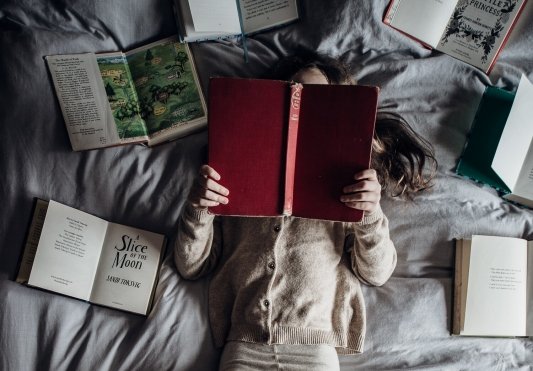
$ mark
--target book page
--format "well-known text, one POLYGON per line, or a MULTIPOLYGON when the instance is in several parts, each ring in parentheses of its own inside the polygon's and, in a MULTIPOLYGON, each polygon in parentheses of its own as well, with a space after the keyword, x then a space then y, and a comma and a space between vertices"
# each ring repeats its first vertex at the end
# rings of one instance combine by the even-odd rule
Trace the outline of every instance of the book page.
POLYGON ((129 66, 140 103, 141 115, 145 120, 151 142, 156 139, 163 138, 168 141, 174 136, 198 124, 206 126, 207 120, 207 111, 192 57, 187 44, 183 44, 172 38, 159 41, 133 50, 126 53, 129 66))
POLYGON ((529 336, 533 336, 533 241, 529 241, 527 245, 528 255, 527 261, 528 263, 527 268, 528 273, 527 284, 527 291, 526 302, 527 300, 526 309, 527 307, 526 314, 527 318, 526 335, 529 336))
POLYGON ((88 300, 93 282, 107 225, 107 221, 54 201, 50 201, 28 284, 84 300, 88 300))
MULTIPOLYGON (((226 33, 217 31, 199 32, 195 30, 191 11, 188 0, 174 0, 174 9, 181 40, 181 41, 188 42, 211 40, 219 38, 229 37, 237 35, 236 33, 226 33)), ((239 33, 240 35, 240 28, 239 33)))
POLYGON ((384 21, 393 27, 413 37, 434 48, 438 45, 443 31, 448 23, 452 15, 458 0, 396 0, 392 5, 384 21))
POLYGON ((460 334, 464 329, 464 323, 466 308, 466 301, 468 289, 468 280, 470 265, 471 246, 472 240, 463 240, 462 252, 462 263, 460 276, 462 285, 460 295, 460 312, 461 310, 460 319, 460 334))
POLYGON ((446 26, 437 48, 438 50, 471 64, 485 71, 489 69, 500 48, 524 0, 460 0, 449 22, 446 26))
MULTIPOLYGON (((500 177, 513 192, 513 194, 522 169, 526 161, 533 137, 533 104, 533 85, 523 74, 514 100, 514 101, 503 131, 492 163, 492 167, 500 177)), ((529 176, 526 172, 525 177, 529 176)))
POLYGON ((296 0, 239 0, 243 25, 243 29, 245 33, 251 33, 290 22, 299 18, 298 9, 296 0))
POLYGON ((209 32, 216 31, 224 33, 240 34, 241 30, 236 0, 188 0, 189 5, 193 20, 195 32, 209 32))
POLYGON ((515 238, 488 236, 473 236, 471 245, 470 266, 468 278, 468 291, 466 297, 466 305, 463 335, 490 336, 525 336, 526 326, 526 293, 527 271, 527 246, 525 240, 515 238))
POLYGON ((36 252, 46 215, 48 204, 46 201, 39 199, 36 202, 34 212, 28 233, 17 277, 15 282, 22 283, 27 283, 29 278, 35 257, 36 252))
POLYGON ((65 122, 72 147, 74 151, 105 147, 120 143, 119 137, 107 98, 95 55, 91 53, 81 54, 47 56, 46 59, 51 75, 65 122))
POLYGON ((104 86, 120 140, 121 144, 140 142, 149 140, 146 126, 141 114, 139 102, 127 60, 123 53, 107 53, 97 55, 97 60, 104 86))
POLYGON ((91 296, 90 301, 99 304, 141 314, 146 314, 150 304, 152 291, 156 281, 160 259, 164 245, 165 237, 162 235, 118 224, 109 223, 91 296))
POLYGON ((505 198, 520 203, 529 207, 533 209, 533 137, 528 152, 525 159, 516 184, 512 194, 506 195, 505 198))

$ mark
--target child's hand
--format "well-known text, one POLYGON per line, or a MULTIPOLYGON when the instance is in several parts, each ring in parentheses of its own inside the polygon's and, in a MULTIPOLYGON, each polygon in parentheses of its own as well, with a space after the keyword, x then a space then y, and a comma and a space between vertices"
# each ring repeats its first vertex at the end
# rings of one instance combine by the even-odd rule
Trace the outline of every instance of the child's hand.
POLYGON ((378 208, 381 195, 381 186, 377 178, 377 172, 373 169, 366 169, 354 175, 354 178, 357 182, 343 188, 343 194, 340 199, 346 206, 371 213, 378 208))
POLYGON ((199 174, 192 187, 189 194, 188 199, 192 206, 199 209, 204 209, 208 207, 216 206, 220 204, 227 204, 230 200, 226 197, 229 193, 229 190, 218 183, 217 182, 221 177, 214 169, 207 165, 202 165, 200 169, 199 174))

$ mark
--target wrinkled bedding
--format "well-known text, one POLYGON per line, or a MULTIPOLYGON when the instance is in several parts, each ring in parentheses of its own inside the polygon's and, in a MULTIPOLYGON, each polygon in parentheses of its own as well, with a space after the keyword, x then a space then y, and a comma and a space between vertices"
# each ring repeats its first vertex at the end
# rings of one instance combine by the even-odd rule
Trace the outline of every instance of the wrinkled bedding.
MULTIPOLYGON (((1 199, 0 236, 0 370, 215 370, 220 352, 213 346, 207 316, 207 280, 187 281, 178 276, 169 253, 163 262, 152 312, 145 318, 19 285, 14 282, 34 197, 52 198, 112 221, 164 233, 173 238, 178 217, 197 167, 204 161, 207 131, 152 148, 135 145, 72 153, 57 100, 43 59, 44 55, 126 50, 176 33, 170 0, 125 1, 57 1, 3 0, 0 4, 0 119, 2 144, 0 148, 1 199)), ((341 357, 341 369, 389 370, 404 368, 430 370, 478 369, 482 370, 531 369, 533 362, 533 346, 530 339, 459 338, 450 336, 453 298, 453 239, 478 234, 493 234, 533 239, 533 211, 504 202, 494 190, 457 176, 454 172, 485 85, 491 84, 511 90, 515 90, 522 72, 533 80, 533 5, 530 1, 490 76, 452 58, 425 48, 381 23, 388 0, 303 0, 300 22, 248 38, 249 63, 244 63, 242 45, 237 41, 219 41, 191 45, 204 89, 210 75, 261 77, 279 58, 302 45, 340 58, 350 64, 354 77, 362 84, 381 86, 380 106, 400 113, 435 146, 439 167, 434 187, 410 201, 386 198, 382 202, 398 253, 398 265, 390 281, 381 287, 364 287, 368 316, 367 338, 363 355, 341 357)))

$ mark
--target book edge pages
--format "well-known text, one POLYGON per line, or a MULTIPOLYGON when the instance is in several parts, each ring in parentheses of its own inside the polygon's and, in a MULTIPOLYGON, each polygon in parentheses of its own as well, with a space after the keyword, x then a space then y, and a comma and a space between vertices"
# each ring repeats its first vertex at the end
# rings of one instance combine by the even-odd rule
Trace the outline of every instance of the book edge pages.
POLYGON ((16 279, 16 282, 24 284, 28 283, 35 256, 36 251, 46 215, 48 205, 47 201, 37 198, 34 201, 32 216, 30 220, 30 224, 27 231, 23 252, 20 258, 19 267, 16 279))
POLYGON ((455 241, 455 263, 454 270, 453 301, 454 299, 453 306, 452 335, 460 335, 461 323, 462 318, 461 313, 461 299, 462 279, 461 281, 462 265, 463 241, 464 240, 460 239, 455 241))

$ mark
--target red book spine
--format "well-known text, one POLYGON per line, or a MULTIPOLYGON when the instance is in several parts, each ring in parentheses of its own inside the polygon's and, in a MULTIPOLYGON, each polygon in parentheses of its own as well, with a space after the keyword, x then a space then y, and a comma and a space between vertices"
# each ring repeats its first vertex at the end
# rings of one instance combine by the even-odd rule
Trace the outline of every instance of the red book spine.
POLYGON ((296 153, 298 130, 301 99, 303 84, 295 83, 291 85, 290 104, 288 122, 287 147, 286 154, 285 181, 283 216, 284 215, 291 215, 293 207, 294 180, 295 168, 296 153))

